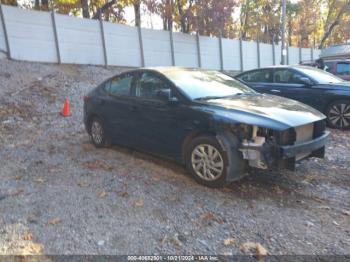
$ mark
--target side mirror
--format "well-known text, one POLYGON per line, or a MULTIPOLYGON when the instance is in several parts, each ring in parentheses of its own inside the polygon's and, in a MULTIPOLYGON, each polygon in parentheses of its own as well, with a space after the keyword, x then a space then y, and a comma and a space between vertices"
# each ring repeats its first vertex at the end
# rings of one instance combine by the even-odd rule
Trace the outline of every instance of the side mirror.
POLYGON ((157 93, 157 97, 164 101, 168 101, 170 97, 170 89, 161 89, 163 90, 159 90, 157 93))
POLYGON ((169 103, 169 104, 173 105, 177 105, 179 102, 178 98, 176 97, 170 97, 168 101, 169 103))
POLYGON ((313 83, 309 78, 305 77, 299 77, 298 80, 302 83, 309 86, 313 85, 313 83))

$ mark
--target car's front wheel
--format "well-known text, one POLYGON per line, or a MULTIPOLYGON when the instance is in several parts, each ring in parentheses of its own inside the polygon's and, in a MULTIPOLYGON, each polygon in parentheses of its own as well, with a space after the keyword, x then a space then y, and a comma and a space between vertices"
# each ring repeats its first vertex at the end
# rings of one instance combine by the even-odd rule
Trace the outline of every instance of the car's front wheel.
POLYGON ((110 141, 106 133, 104 126, 102 122, 99 118, 95 117, 90 121, 90 134, 91 140, 96 147, 99 148, 108 146, 110 143, 110 141))
POLYGON ((340 129, 349 129, 350 127, 350 101, 346 100, 341 100, 332 103, 329 106, 326 113, 327 115, 327 120, 330 127, 340 129))
POLYGON ((223 149, 214 136, 201 136, 192 140, 187 148, 186 157, 186 165, 188 170, 195 180, 200 183, 206 186, 216 188, 225 186, 231 182, 227 179, 228 175, 228 160, 227 151, 223 149))

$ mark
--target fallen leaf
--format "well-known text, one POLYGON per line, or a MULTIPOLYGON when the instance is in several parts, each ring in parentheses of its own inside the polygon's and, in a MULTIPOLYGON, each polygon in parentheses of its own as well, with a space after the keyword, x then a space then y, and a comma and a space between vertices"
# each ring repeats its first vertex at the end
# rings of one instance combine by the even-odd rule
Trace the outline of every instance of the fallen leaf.
POLYGON ((30 243, 30 244, 23 247, 23 250, 21 250, 21 255, 29 255, 40 254, 43 249, 43 246, 41 244, 35 243, 30 243))
POLYGON ((59 218, 55 218, 48 221, 49 226, 50 225, 56 225, 62 222, 61 221, 59 218))
POLYGON ((128 188, 126 182, 125 184, 124 182, 123 187, 121 191, 117 191, 117 194, 121 197, 128 197, 129 195, 127 191, 128 188))
POLYGON ((23 191, 24 193, 24 189, 19 189, 15 191, 8 194, 10 196, 16 196, 22 193, 23 191))
POLYGON ((160 244, 162 247, 165 243, 167 239, 167 235, 166 235, 161 239, 160 240, 160 244))
POLYGON ((233 238, 228 238, 224 240, 224 245, 227 246, 233 246, 236 242, 237 241, 233 238))
POLYGON ((279 186, 273 186, 272 188, 272 192, 277 193, 275 194, 280 194, 284 192, 279 186))
POLYGON ((100 193, 97 195, 101 198, 105 198, 107 195, 108 194, 104 191, 100 193))
POLYGON ((32 234, 31 233, 27 233, 23 235, 22 238, 24 240, 28 241, 32 240, 32 234))
POLYGON ((79 182, 78 185, 80 187, 85 188, 90 186, 90 184, 86 182, 79 182))
POLYGON ((314 200, 317 202, 322 203, 325 202, 321 199, 317 197, 313 197, 313 201, 314 200))
POLYGON ((177 235, 176 235, 172 238, 170 239, 172 240, 170 240, 173 245, 179 247, 183 246, 182 245, 182 242, 179 240, 177 235))
POLYGON ((109 165, 103 161, 97 160, 93 161, 89 161, 84 163, 83 164, 84 167, 92 170, 101 169, 107 171, 112 171, 113 167, 109 165))
POLYGON ((40 178, 36 179, 35 178, 35 182, 39 183, 43 183, 46 181, 44 179, 40 178))
POLYGON ((144 205, 144 200, 143 199, 139 199, 134 201, 134 206, 137 207, 143 207, 144 205))
POLYGON ((261 259, 268 255, 268 254, 267 250, 259 243, 247 242, 240 246, 240 250, 245 253, 250 253, 248 252, 254 253, 256 257, 260 260, 261 259))
POLYGON ((350 216, 350 211, 344 210, 342 212, 343 215, 350 216))
POLYGON ((218 215, 212 212, 207 212, 203 214, 202 214, 200 218, 201 221, 204 222, 214 221, 220 224, 223 224, 224 222, 224 220, 218 215))

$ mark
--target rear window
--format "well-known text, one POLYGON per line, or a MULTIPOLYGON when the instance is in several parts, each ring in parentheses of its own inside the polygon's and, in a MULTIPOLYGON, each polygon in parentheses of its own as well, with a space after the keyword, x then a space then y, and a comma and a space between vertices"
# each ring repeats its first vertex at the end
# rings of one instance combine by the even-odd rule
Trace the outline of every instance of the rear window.
POLYGON ((346 62, 338 62, 336 66, 336 73, 339 75, 350 75, 350 63, 346 62))

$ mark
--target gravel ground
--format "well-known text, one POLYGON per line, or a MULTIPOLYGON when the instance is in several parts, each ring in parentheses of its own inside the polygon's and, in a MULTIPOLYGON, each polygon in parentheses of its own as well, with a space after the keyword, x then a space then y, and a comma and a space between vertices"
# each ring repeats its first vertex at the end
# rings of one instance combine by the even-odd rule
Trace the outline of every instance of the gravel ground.
POLYGON ((0 254, 240 254, 266 251, 271 254, 350 254, 350 165, 350 133, 333 130, 327 148, 327 154, 324 160, 312 159, 301 163, 295 172, 267 172, 257 171, 241 181, 223 189, 209 189, 195 183, 180 166, 123 148, 95 149, 89 140, 82 123, 82 96, 99 82, 124 69, 88 66, 58 65, 11 61, 1 58, 0 64, 0 254), (72 116, 66 119, 58 115, 65 97, 70 98, 72 116), (261 245, 246 244, 255 242, 261 245))

